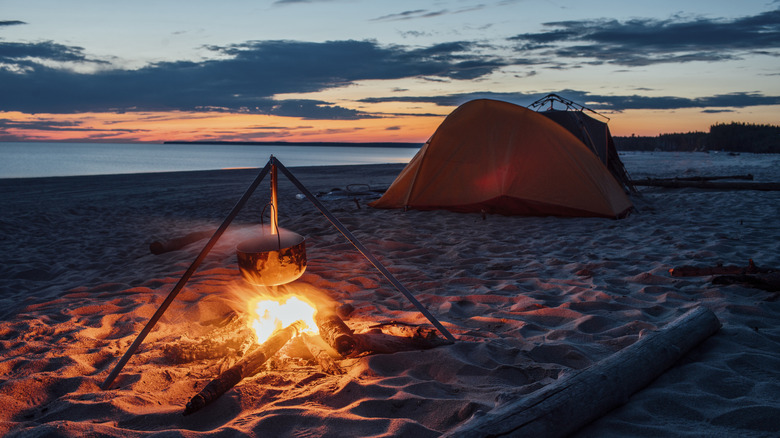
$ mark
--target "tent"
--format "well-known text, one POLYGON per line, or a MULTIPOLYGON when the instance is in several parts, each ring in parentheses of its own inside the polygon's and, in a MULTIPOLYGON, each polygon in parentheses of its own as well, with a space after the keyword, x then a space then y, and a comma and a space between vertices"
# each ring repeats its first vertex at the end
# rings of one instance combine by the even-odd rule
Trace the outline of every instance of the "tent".
POLYGON ((382 197, 369 205, 379 208, 443 209, 464 212, 484 212, 510 215, 623 217, 633 205, 620 185, 593 152, 564 127, 535 111, 503 101, 480 99, 462 104, 446 118, 428 141, 401 172, 382 197))

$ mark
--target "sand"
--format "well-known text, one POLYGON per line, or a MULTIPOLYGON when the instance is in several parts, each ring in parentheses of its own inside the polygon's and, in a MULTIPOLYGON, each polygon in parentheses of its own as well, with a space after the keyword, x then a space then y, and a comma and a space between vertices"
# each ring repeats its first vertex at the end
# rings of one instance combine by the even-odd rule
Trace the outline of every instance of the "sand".
MULTIPOLYGON (((668 269, 682 265, 746 265, 750 258, 759 266, 780 268, 780 194, 773 192, 646 188, 633 198, 639 211, 625 219, 481 216, 476 214, 368 209, 369 195, 344 196, 336 191, 319 198, 458 339, 455 344, 424 350, 339 359, 344 375, 324 374, 313 361, 281 355, 269 362, 267 370, 245 380, 194 415, 182 416, 184 405, 235 357, 200 359, 177 364, 164 354, 169 348, 209 339, 228 314, 244 315, 252 293, 238 274, 234 247, 255 233, 268 190, 265 183, 227 231, 108 390, 100 390, 101 383, 202 248, 205 240, 162 255, 150 254, 149 243, 218 226, 256 175, 255 169, 196 172, 0 180, 0 409, 0 433, 6 436, 318 436, 440 436, 518 396, 531 393, 614 354, 637 341, 644 330, 656 330, 694 307, 704 306, 715 312, 723 327, 625 404, 578 431, 576 437, 623 437, 776 436, 780 428, 780 309, 778 293, 737 285, 712 285, 712 277, 671 278, 668 269)), ((293 186, 280 178, 280 225, 306 236, 308 269, 292 286, 303 293, 325 297, 333 306, 349 304, 355 308, 344 321, 358 332, 376 323, 395 321, 429 327, 428 321, 371 266, 293 186)), ((293 168, 295 174, 312 192, 388 187, 402 165, 293 168)), ((780 181, 776 156, 767 167, 753 168, 739 160, 724 164, 683 167, 644 165, 641 156, 625 159, 634 177, 703 172, 713 174, 754 172, 759 180, 780 181)))

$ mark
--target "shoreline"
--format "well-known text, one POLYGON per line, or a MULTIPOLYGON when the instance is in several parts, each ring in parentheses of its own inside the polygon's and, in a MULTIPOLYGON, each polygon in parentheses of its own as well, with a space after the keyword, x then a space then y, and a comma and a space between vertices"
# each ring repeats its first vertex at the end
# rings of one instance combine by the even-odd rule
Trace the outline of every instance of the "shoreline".
POLYGON ((414 148, 418 149, 424 145, 424 142, 420 143, 412 142, 300 142, 278 141, 164 141, 160 144, 204 145, 236 145, 259 146, 301 146, 324 147, 366 147, 389 148, 414 148))

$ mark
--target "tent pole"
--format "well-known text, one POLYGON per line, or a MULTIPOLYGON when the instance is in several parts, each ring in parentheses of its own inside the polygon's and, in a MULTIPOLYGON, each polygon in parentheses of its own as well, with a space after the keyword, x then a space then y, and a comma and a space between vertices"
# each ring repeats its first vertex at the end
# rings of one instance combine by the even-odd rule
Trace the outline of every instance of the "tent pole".
POLYGON ((414 305, 450 342, 456 342, 455 338, 413 295, 408 289, 404 287, 360 241, 333 215, 327 209, 292 173, 274 157, 271 157, 271 162, 286 175, 289 180, 309 199, 332 224, 336 228, 340 231, 371 264, 384 275, 386 279, 414 305))
POLYGON ((261 171, 236 204, 220 226, 214 233, 199 254, 168 295, 125 353, 107 377, 101 386, 103 390, 108 389, 118 375, 145 338, 155 325, 196 270, 233 220, 244 206, 252 194, 269 171, 272 165, 270 160, 261 171))

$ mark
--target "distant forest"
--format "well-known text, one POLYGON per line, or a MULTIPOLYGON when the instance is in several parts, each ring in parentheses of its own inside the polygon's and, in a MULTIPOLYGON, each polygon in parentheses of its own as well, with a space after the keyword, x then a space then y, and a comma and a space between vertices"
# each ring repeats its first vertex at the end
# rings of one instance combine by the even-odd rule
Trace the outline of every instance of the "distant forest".
POLYGON ((780 126, 733 122, 726 124, 716 124, 711 126, 709 132, 672 133, 651 137, 644 136, 614 137, 615 146, 619 150, 650 151, 716 151, 766 153, 780 153, 780 126))

